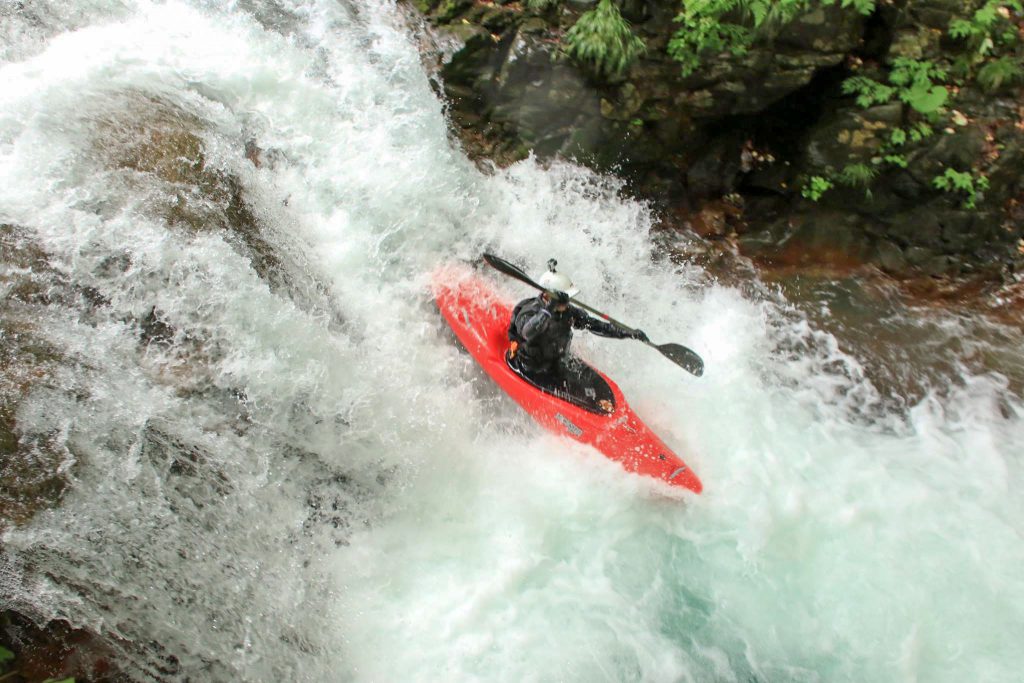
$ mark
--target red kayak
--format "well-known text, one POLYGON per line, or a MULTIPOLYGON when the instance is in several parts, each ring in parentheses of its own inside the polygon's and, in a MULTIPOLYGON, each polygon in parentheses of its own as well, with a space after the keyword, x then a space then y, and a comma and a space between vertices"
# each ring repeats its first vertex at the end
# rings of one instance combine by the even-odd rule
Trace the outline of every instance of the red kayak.
POLYGON ((569 393, 540 387, 516 372, 507 361, 508 342, 507 333, 513 305, 500 298, 488 281, 465 269, 446 267, 434 273, 432 287, 436 303, 459 340, 493 380, 545 428, 594 447, 608 458, 620 463, 626 470, 649 476, 698 493, 703 489, 700 480, 632 411, 617 385, 600 372, 581 364, 586 381, 582 382, 582 391, 569 393))

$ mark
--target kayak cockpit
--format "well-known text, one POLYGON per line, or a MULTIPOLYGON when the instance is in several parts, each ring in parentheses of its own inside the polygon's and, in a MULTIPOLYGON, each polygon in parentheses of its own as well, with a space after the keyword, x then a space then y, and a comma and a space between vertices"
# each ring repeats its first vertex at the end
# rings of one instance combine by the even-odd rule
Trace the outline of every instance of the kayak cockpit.
POLYGON ((574 359, 563 365, 561 372, 534 376, 523 372, 508 354, 504 354, 506 365, 520 378, 532 386, 547 394, 594 414, 605 416, 613 414, 616 407, 614 394, 608 382, 595 370, 578 359, 574 359))

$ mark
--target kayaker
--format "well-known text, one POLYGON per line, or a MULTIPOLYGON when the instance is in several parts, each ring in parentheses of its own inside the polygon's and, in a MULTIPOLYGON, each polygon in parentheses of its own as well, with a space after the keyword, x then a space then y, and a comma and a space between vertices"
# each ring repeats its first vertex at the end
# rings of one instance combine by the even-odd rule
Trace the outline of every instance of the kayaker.
POLYGON ((510 342, 509 359, 512 367, 532 380, 545 386, 561 384, 573 374, 573 368, 579 364, 572 357, 569 349, 573 329, 585 329, 600 336, 622 339, 629 338, 648 341, 647 335, 640 329, 629 332, 591 316, 581 309, 571 306, 571 298, 579 292, 567 275, 556 271, 557 262, 553 259, 548 262, 548 270, 538 278, 538 284, 550 291, 519 302, 513 310, 508 335, 510 342))

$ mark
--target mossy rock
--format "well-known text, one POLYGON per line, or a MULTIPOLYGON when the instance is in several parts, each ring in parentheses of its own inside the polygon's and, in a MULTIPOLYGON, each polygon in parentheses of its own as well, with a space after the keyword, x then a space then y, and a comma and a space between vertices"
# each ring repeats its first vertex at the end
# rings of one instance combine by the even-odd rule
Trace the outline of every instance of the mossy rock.
POLYGON ((134 173, 142 183, 156 181, 162 187, 153 204, 171 226, 195 233, 224 230, 236 236, 235 244, 247 254, 255 271, 273 286, 287 286, 287 276, 274 247, 263 236, 262 227, 245 199, 243 187, 237 176, 209 166, 203 138, 204 124, 199 118, 162 99, 130 92, 113 101, 119 107, 104 119, 98 129, 94 145, 109 167, 134 173))
POLYGON ((473 6, 472 0, 441 0, 435 11, 434 17, 436 21, 443 24, 451 22, 473 6))

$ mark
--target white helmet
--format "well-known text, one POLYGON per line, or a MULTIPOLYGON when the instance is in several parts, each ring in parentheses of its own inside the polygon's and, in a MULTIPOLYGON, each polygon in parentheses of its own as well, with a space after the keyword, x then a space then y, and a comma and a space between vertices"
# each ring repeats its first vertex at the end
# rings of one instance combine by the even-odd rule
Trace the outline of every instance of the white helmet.
POLYGON ((557 260, 552 259, 548 261, 548 270, 541 275, 538 279, 538 283, 547 290, 562 291, 570 297, 574 297, 579 293, 579 289, 575 286, 570 278, 564 274, 556 271, 557 260))

